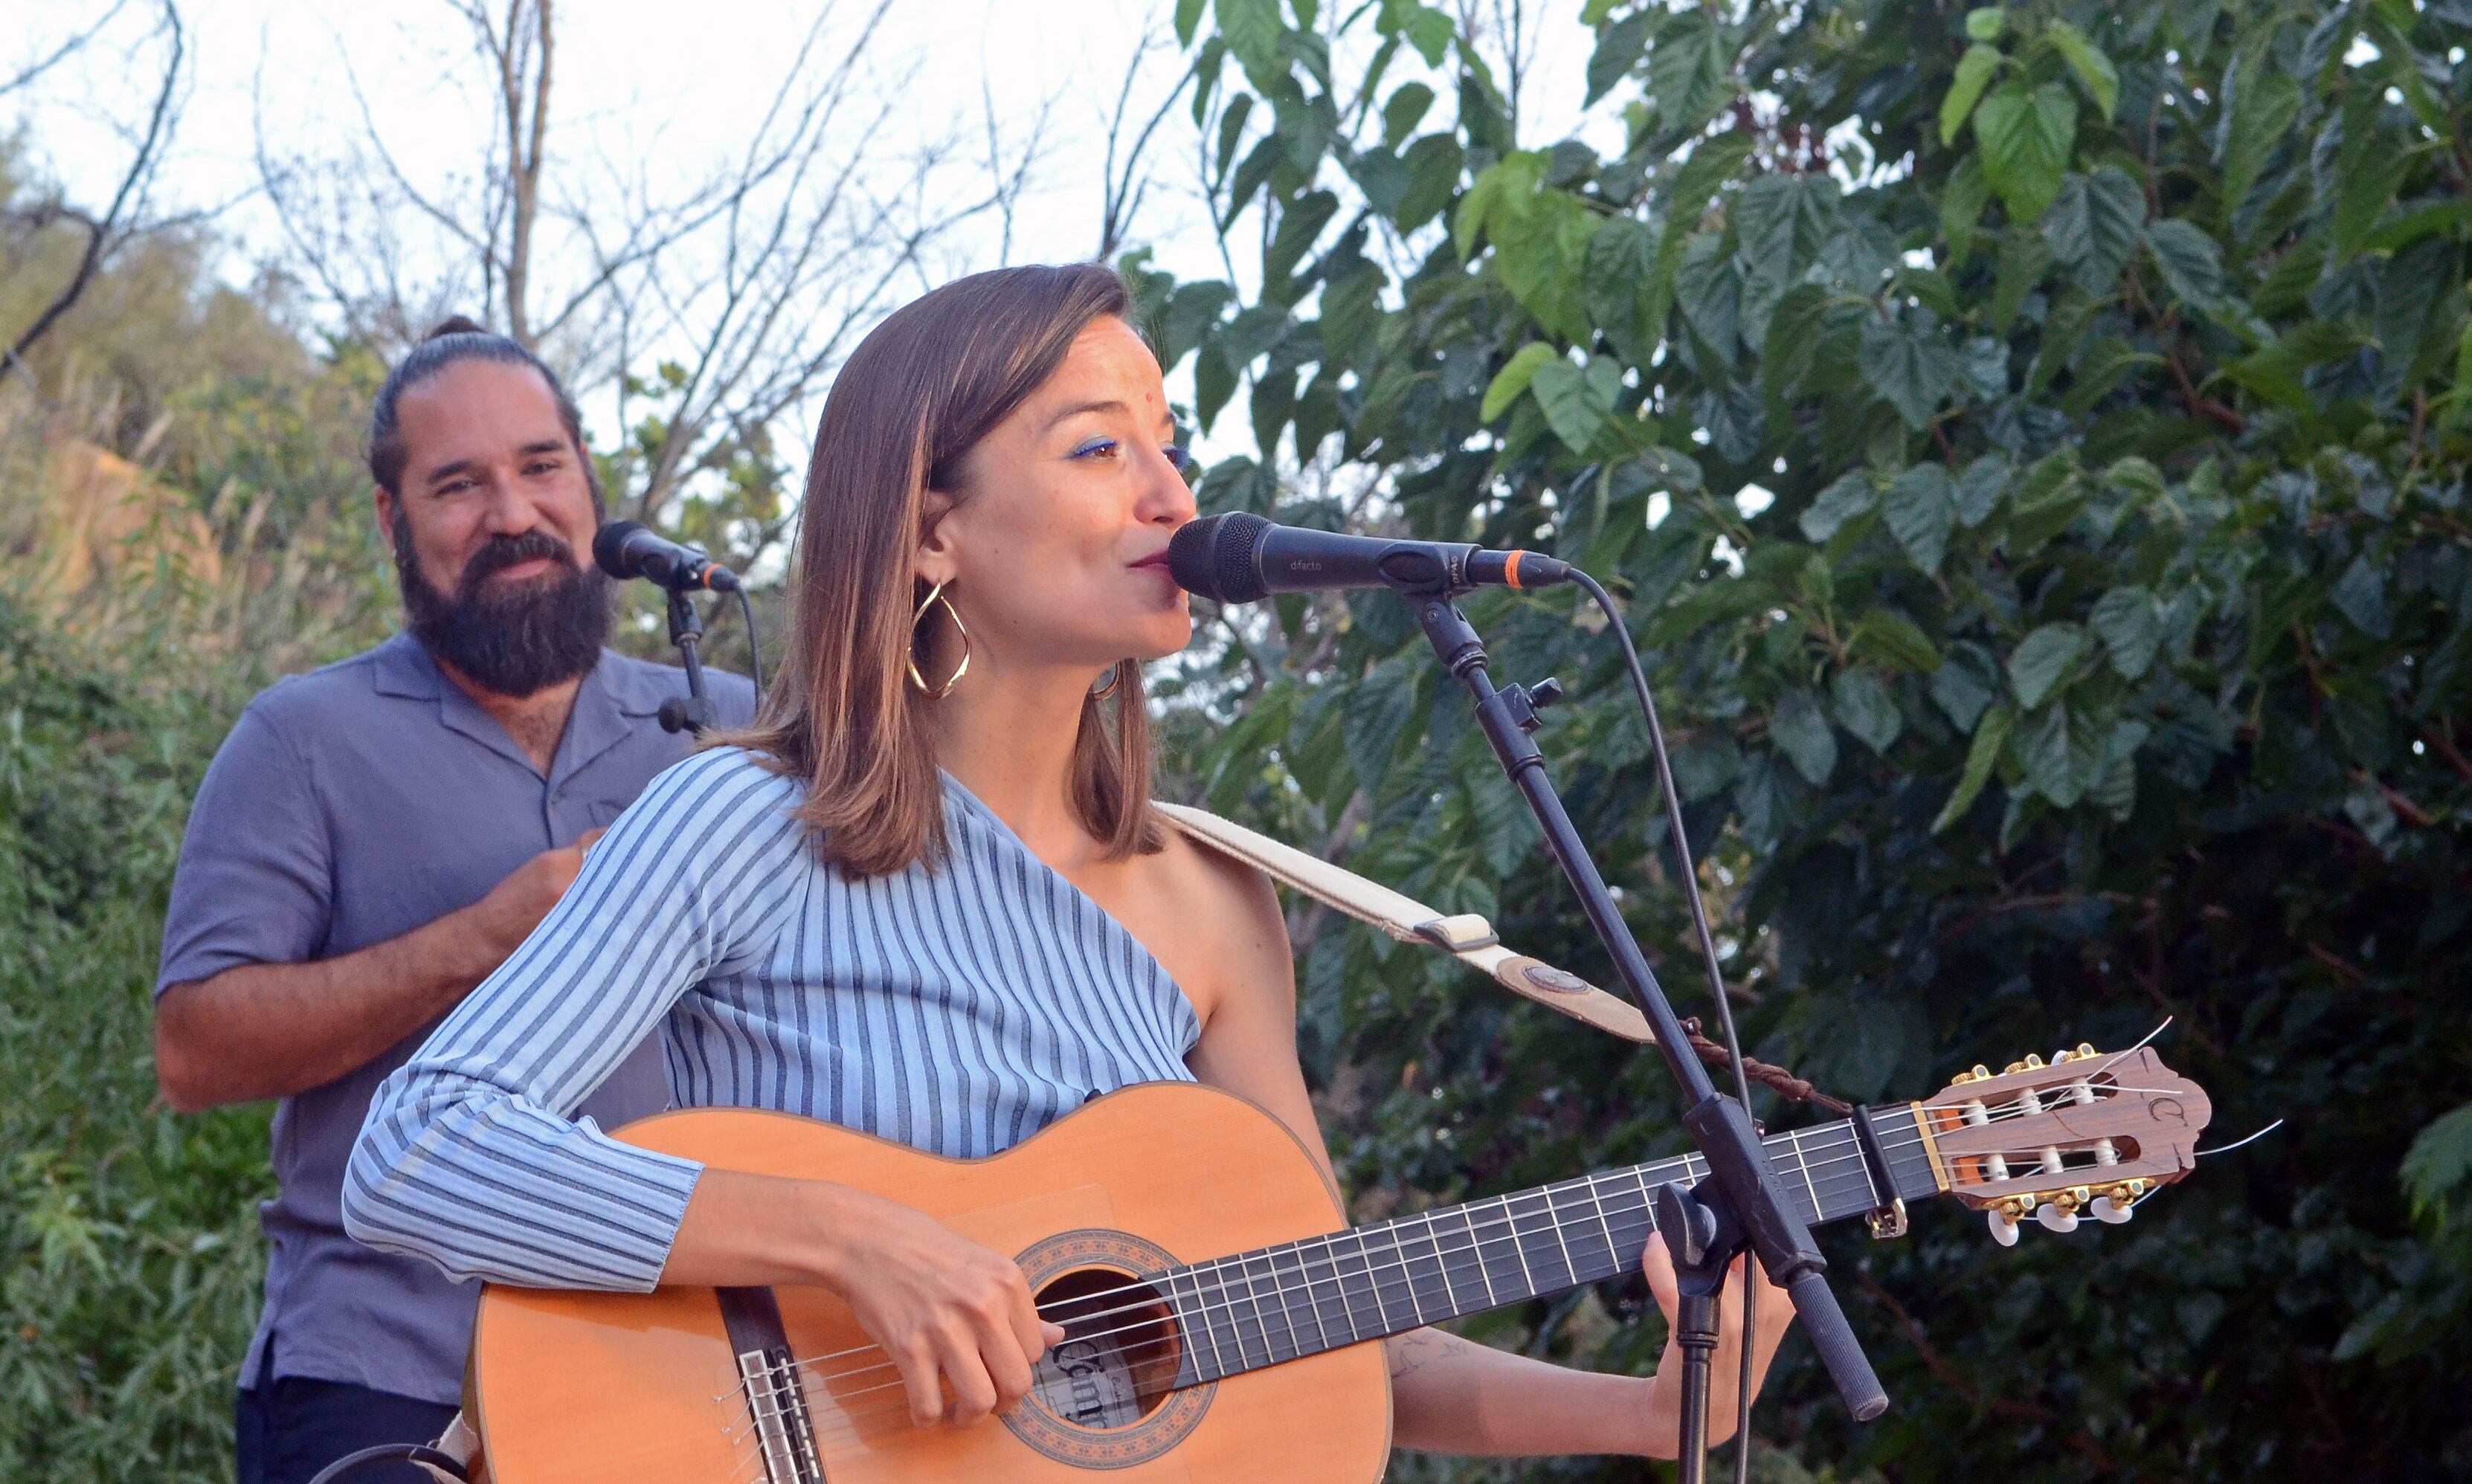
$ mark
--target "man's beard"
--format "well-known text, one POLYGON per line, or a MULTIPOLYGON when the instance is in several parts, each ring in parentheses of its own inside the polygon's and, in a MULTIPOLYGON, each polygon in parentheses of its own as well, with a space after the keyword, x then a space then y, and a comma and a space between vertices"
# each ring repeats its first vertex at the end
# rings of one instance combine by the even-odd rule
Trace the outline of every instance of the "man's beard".
POLYGON ((394 558, 409 628, 430 652, 488 692, 520 698, 585 673, 596 662, 611 624, 611 581, 597 570, 579 567, 568 545, 543 530, 494 538, 470 555, 452 597, 433 585, 419 567, 408 524, 399 511, 394 526, 394 558), (555 562, 552 572, 511 585, 484 586, 494 573, 536 557, 555 562))

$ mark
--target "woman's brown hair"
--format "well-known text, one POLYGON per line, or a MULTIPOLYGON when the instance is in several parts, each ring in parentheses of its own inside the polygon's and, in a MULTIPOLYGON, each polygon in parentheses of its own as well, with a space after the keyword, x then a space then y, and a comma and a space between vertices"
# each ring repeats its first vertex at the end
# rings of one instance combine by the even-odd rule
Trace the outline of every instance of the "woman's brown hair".
MULTIPOLYGON (((822 858, 853 877, 886 875, 944 855, 943 805, 929 720, 935 701, 905 682, 915 607, 925 591, 915 572, 929 488, 966 501, 969 452, 1057 370, 1079 333, 1103 316, 1129 318, 1132 301, 1119 274, 1102 264, 1017 267, 975 274, 938 289, 895 312, 866 338, 838 373, 822 412, 802 501, 788 648, 753 727, 721 741, 749 748, 808 788, 797 816, 815 832, 822 858)), ((1110 694, 1083 703, 1071 765, 1070 800, 1077 817, 1114 860, 1161 848, 1162 833, 1150 808, 1151 739, 1138 667, 1126 663, 1110 694)))

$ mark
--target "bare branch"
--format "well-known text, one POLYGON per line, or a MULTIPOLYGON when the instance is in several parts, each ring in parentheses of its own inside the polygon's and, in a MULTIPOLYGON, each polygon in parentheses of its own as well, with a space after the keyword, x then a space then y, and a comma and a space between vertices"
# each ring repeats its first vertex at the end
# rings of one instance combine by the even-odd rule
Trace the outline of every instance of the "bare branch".
POLYGON ((169 33, 168 51, 159 86, 142 137, 107 209, 98 218, 59 204, 53 211, 56 218, 77 222, 86 229, 87 239, 72 277, 31 324, 7 347, 6 360, 22 367, 24 356, 82 297, 108 253, 130 235, 131 207, 143 198, 177 125, 176 100, 186 50, 186 31, 175 0, 160 0, 164 16, 157 33, 169 33))
POLYGON ((129 0, 112 0, 111 4, 85 29, 73 33, 50 53, 30 62, 14 75, 0 82, 0 97, 29 85, 83 49, 112 23, 127 7, 129 0))

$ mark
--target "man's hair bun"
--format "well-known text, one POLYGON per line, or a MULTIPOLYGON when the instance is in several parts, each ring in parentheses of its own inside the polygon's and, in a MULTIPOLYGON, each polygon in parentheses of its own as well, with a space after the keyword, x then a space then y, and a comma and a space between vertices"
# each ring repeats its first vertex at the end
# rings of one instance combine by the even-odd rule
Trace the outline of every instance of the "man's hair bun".
POLYGON ((424 342, 437 340, 451 335, 490 333, 486 327, 466 317, 458 315, 451 317, 436 325, 423 338, 424 342))

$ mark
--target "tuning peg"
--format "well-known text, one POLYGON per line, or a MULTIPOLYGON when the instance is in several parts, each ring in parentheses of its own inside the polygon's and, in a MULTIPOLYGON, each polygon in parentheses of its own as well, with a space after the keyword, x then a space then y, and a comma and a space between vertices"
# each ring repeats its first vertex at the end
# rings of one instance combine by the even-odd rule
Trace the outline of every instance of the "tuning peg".
POLYGON ((2049 1231, 2064 1234, 2075 1230, 2080 1219, 2075 1211, 2062 1209, 2059 1205, 2046 1203, 2035 1212, 2038 1222, 2049 1231))
POLYGON ((1995 1241, 2005 1247, 2013 1247, 2018 1239, 2018 1227, 2014 1215, 1998 1209, 1993 1209, 1985 1213, 1989 1233, 1995 1241))
POLYGON ((2132 1218, 2135 1202, 2146 1192, 2149 1184, 2141 1178, 2113 1185, 2092 1200, 2088 1208, 2098 1219, 2108 1224, 2126 1224, 2132 1218))

